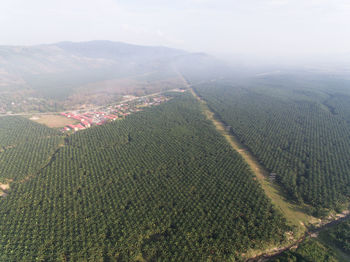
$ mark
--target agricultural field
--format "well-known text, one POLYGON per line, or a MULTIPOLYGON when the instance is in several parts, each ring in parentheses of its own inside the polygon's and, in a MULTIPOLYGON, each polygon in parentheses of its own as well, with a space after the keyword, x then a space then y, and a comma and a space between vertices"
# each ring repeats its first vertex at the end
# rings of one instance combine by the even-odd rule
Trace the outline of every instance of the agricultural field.
POLYGON ((11 186, 15 184, 16 181, 27 179, 40 171, 40 168, 49 162, 51 156, 58 147, 63 143, 63 139, 58 131, 51 129, 22 117, 12 116, 10 117, 0 117, 0 182, 3 181, 13 180, 11 186))
POLYGON ((311 205, 309 209, 310 213, 315 216, 322 216, 326 214, 326 209, 334 209, 339 212, 348 201, 350 196, 350 162, 348 158, 350 154, 350 100, 344 99, 350 95, 347 87, 349 80, 317 76, 317 78, 292 76, 258 77, 237 83, 232 80, 219 80, 192 86, 195 90, 208 104, 217 118, 227 125, 231 132, 258 160, 271 173, 275 173, 275 181, 283 186, 290 200, 311 205))
POLYGON ((62 128, 67 125, 71 124, 75 124, 79 122, 76 120, 59 115, 51 114, 43 115, 34 115, 29 118, 31 120, 41 124, 45 125, 50 128, 62 128))
POLYGON ((269 173, 249 151, 243 144, 239 142, 235 136, 231 134, 230 129, 222 122, 215 117, 213 112, 209 108, 206 102, 202 99, 191 89, 191 93, 200 101, 203 112, 214 125, 219 133, 223 136, 232 147, 243 159, 248 165, 250 169, 254 174, 257 180, 260 184, 266 195, 274 205, 286 218, 288 224, 294 228, 294 237, 298 239, 304 236, 308 226, 313 226, 321 221, 320 220, 307 214, 306 210, 308 206, 301 206, 288 200, 282 188, 271 179, 269 173))
POLYGON ((263 249, 268 245, 277 246, 282 244, 293 234, 281 214, 276 210, 243 160, 230 146, 201 111, 199 103, 188 93, 174 95, 173 99, 156 107, 151 107, 131 115, 126 119, 80 131, 68 136, 20 117, 5 117, 0 119, 0 145, 4 149, 0 154, 0 182, 12 179, 7 196, 0 199, 0 261, 187 261, 189 257, 194 261, 241 261, 249 250, 263 249))

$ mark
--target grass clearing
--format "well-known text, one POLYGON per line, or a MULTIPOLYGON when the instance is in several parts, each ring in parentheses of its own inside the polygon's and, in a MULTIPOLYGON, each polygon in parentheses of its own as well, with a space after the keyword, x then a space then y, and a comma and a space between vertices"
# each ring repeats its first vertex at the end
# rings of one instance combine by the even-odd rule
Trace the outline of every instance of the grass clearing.
POLYGON ((76 120, 72 119, 62 116, 54 114, 50 114, 46 115, 34 115, 29 118, 31 120, 41 124, 45 125, 50 128, 61 128, 65 126, 70 124, 74 124, 78 123, 76 120))
POLYGON ((246 162, 260 183, 266 194, 271 200, 275 207, 283 213, 290 225, 295 226, 296 230, 294 238, 300 238, 305 232, 308 225, 320 222, 320 220, 306 214, 305 209, 307 208, 291 202, 287 200, 286 196, 282 188, 275 183, 269 181, 268 177, 269 173, 268 172, 249 151, 246 147, 242 144, 231 134, 227 131, 224 124, 220 121, 216 119, 214 113, 210 110, 205 101, 203 101, 191 88, 191 93, 200 101, 204 112, 208 119, 212 121, 219 133, 223 135, 231 146, 237 151, 246 162))

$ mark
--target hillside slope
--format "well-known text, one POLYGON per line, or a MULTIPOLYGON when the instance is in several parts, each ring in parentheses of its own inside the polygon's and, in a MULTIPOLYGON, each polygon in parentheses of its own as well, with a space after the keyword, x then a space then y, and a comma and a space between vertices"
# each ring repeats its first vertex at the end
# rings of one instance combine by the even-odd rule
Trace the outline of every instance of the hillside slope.
POLYGON ((192 64, 197 64, 197 55, 180 50, 163 47, 140 46, 117 42, 105 41, 91 41, 78 43, 68 42, 34 46, 0 46, 0 113, 31 111, 56 111, 88 104, 100 105, 118 99, 124 95, 134 94, 139 95, 183 86, 182 80, 178 77, 177 63, 188 64, 190 60, 192 64))

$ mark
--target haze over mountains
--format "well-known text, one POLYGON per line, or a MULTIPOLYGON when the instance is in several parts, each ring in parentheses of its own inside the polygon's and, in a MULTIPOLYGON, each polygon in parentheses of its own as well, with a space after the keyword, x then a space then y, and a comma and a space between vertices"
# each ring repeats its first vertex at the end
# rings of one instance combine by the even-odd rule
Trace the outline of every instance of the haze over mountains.
MULTIPOLYGON (((66 99, 73 89, 83 86, 88 83, 95 83, 107 80, 138 77, 142 75, 156 75, 161 78, 172 78, 178 75, 178 71, 196 71, 201 73, 202 77, 208 72, 215 70, 222 73, 227 68, 225 64, 217 59, 204 53, 192 53, 182 50, 159 46, 143 46, 117 42, 100 40, 85 42, 62 42, 44 45, 26 46, 0 46, 0 92, 25 88, 36 91, 37 95, 52 96, 52 89, 58 89, 54 93, 55 98, 66 99)), ((274 71, 294 67, 308 71, 339 73, 346 73, 350 70, 346 63, 348 55, 340 57, 311 57, 302 62, 289 63, 265 58, 263 62, 258 59, 230 56, 225 57, 227 61, 230 61, 238 68, 248 64, 253 72, 264 73, 269 70, 274 71)))
POLYGON ((180 68, 202 68, 220 63, 213 58, 203 53, 191 53, 181 50, 164 47, 154 47, 133 45, 119 42, 103 41, 77 42, 62 42, 54 44, 23 47, 25 46, 0 46, 0 91, 2 95, 3 112, 7 111, 14 112, 38 110, 27 106, 28 102, 24 98, 39 99, 46 99, 46 101, 37 101, 43 104, 52 99, 53 101, 39 110, 55 111, 57 105, 62 108, 69 106, 88 103, 95 104, 105 103, 112 99, 116 99, 122 95, 131 94, 139 95, 183 86, 183 80, 179 73, 180 68))
MULTIPOLYGON (((159 65, 172 59, 187 54, 187 52, 168 48, 158 47, 145 47, 115 42, 103 41, 93 41, 81 43, 63 42, 55 44, 26 47, 14 46, 4 46, 0 47, 1 68, 2 86, 25 85, 30 86, 33 76, 46 74, 51 76, 62 73, 78 73, 87 72, 91 70, 108 69, 114 73, 118 72, 119 74, 129 72, 139 73, 149 70, 156 70, 160 68, 159 65)), ((94 78, 99 79, 97 71, 94 78)), ((105 77, 109 76, 107 71, 105 77)))

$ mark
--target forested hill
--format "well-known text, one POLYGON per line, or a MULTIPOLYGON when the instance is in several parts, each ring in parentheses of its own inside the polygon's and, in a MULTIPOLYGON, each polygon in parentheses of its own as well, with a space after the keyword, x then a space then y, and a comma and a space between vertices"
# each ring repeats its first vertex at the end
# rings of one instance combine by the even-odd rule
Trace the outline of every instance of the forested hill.
POLYGON ((350 151, 350 119, 349 80, 327 76, 316 75, 312 77, 296 75, 277 75, 251 78, 237 84, 234 80, 220 80, 194 86, 195 90, 206 100, 217 116, 230 127, 232 132, 259 160, 270 172, 276 174, 276 182, 282 184, 288 193, 290 199, 311 204, 314 208, 310 208, 311 214, 319 216, 323 214, 323 208, 332 208, 339 212, 350 196, 350 163, 349 159, 350 151))
MULTIPOLYGON (((154 47, 140 46, 118 42, 105 41, 75 42, 64 42, 52 44, 31 46, 0 46, 0 62, 1 68, 0 75, 2 82, 0 86, 4 88, 19 87, 24 86, 33 88, 32 84, 34 76, 42 76, 49 88, 50 84, 50 80, 64 72, 69 76, 75 73, 77 77, 85 72, 93 75, 96 80, 105 77, 112 77, 112 71, 116 75, 130 75, 138 73, 160 70, 159 66, 162 62, 167 63, 175 57, 187 55, 185 51, 162 47, 154 47), (107 71, 103 76, 101 70, 107 71), (141 66, 144 68, 142 72, 141 66)), ((85 74, 92 79, 91 75, 85 74)))
POLYGON ((189 94, 184 93, 163 104, 132 115, 123 120, 78 132, 64 139, 63 143, 40 142, 43 138, 56 140, 56 133, 21 118, 0 118, 0 126, 12 122, 1 135, 0 141, 4 145, 17 145, 16 141, 23 141, 23 145, 0 152, 0 161, 11 158, 10 164, 0 164, 1 179, 13 178, 8 195, 0 199, 0 261, 115 261, 186 261, 190 258, 194 261, 230 261, 241 258, 250 249, 264 248, 268 244, 277 245, 286 240, 289 230, 282 215, 276 211, 243 160, 228 144, 201 112, 199 103, 189 94), (42 146, 52 156, 45 155, 47 162, 23 152, 31 151, 35 140, 39 148, 33 148, 38 153, 42 146), (17 135, 14 141, 10 141, 11 130, 25 129, 24 137, 17 135), (22 161, 30 163, 33 168, 26 174, 21 165, 22 161), (16 170, 22 170, 19 176, 16 170))
POLYGON ((116 101, 124 95, 143 95, 175 88, 183 87, 183 79, 179 77, 178 68, 186 68, 186 70, 199 66, 205 68, 216 60, 205 54, 190 53, 182 50, 156 46, 140 46, 118 42, 104 41, 92 41, 88 42, 64 42, 44 45, 28 46, 0 46, 0 114, 38 111, 42 112, 53 111, 62 111, 68 108, 76 108, 85 104, 101 105, 116 101))

